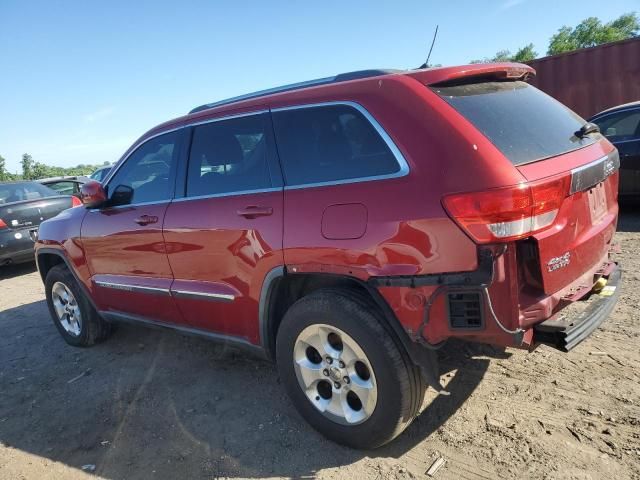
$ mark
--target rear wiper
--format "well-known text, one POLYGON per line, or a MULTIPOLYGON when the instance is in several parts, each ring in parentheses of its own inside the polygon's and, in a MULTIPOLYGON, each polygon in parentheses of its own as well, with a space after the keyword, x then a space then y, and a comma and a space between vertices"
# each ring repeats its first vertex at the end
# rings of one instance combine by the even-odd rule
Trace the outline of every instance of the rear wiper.
POLYGON ((584 138, 586 136, 590 134, 596 133, 600 133, 600 129, 599 129, 598 125, 595 124, 590 122, 586 122, 579 130, 574 133, 576 137, 580 138, 584 138))

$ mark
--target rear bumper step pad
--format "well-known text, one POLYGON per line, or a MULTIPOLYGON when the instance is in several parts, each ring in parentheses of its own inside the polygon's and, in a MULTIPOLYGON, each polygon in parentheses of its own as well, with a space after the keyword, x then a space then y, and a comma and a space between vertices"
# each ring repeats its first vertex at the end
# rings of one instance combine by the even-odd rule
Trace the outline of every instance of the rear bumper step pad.
POLYGON ((605 290, 610 292, 612 287, 616 287, 611 295, 592 293, 590 299, 583 301, 588 303, 587 307, 580 309, 573 305, 568 306, 549 319, 534 326, 534 345, 543 344, 550 346, 564 352, 568 352, 589 336, 608 316, 614 308, 620 294, 621 276, 621 269, 618 265, 609 276, 605 290), (572 314, 573 309, 577 311, 572 314))

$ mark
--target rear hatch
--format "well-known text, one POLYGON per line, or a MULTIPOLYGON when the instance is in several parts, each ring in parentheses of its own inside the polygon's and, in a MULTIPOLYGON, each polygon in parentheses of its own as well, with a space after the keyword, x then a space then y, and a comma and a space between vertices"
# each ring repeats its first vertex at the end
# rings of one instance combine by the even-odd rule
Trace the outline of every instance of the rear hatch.
POLYGON ((63 196, 45 186, 32 182, 0 183, 0 228, 13 230, 24 229, 36 229, 41 222, 55 216, 63 210, 70 208, 79 202, 70 196, 63 196))
POLYGON ((550 295, 597 271, 606 259, 617 221, 617 189, 619 161, 617 151, 597 132, 585 134, 579 132, 586 122, 568 108, 524 81, 504 78, 476 78, 470 77, 433 85, 429 87, 485 135, 522 175, 523 183, 485 191, 456 194, 445 197, 443 204, 454 220, 478 243, 497 243, 518 241, 520 274, 526 269, 526 281, 550 295))

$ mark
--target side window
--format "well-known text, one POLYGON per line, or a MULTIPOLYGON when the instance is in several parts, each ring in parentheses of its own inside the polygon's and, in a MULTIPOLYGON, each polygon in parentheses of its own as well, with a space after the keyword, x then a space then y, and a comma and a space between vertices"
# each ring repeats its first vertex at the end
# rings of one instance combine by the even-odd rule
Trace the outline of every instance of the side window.
POLYGON ((54 183, 46 185, 50 188, 56 191, 61 194, 66 195, 70 195, 77 192, 77 188, 75 183, 71 181, 63 181, 54 183))
POLYGON ((268 141, 265 114, 257 114, 238 118, 213 122, 194 127, 189 160, 186 196, 198 196, 220 194, 268 188, 272 186, 268 165, 268 141))
POLYGON ((401 167, 389 147, 371 123, 356 109, 347 105, 333 105, 329 106, 306 107, 280 110, 273 113, 273 119, 279 153, 287 185, 300 185, 323 182, 329 182, 397 173, 401 167))
POLYGON ((169 200, 172 193, 170 179, 178 152, 177 144, 179 132, 171 132, 152 139, 144 143, 128 157, 126 161, 111 179, 108 185, 108 193, 111 200, 118 188, 132 189, 132 198, 126 203, 133 204, 169 200))
POLYGON ((601 133, 611 140, 622 140, 629 139, 640 136, 640 110, 634 110, 630 111, 624 111, 605 116, 603 118, 595 121, 601 129, 601 133))

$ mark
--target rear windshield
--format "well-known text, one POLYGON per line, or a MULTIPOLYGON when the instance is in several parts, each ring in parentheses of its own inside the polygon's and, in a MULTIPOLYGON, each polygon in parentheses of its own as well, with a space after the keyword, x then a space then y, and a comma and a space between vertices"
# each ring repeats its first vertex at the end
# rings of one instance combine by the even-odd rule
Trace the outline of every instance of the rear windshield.
POLYGON ((57 192, 41 184, 33 182, 18 182, 12 183, 0 184, 0 205, 27 200, 34 200, 59 195, 57 192))
POLYGON ((515 165, 519 165, 562 154, 591 144, 602 138, 597 133, 581 139, 574 134, 586 121, 551 97, 525 82, 517 81, 507 82, 488 82, 431 88, 473 124, 515 165))

